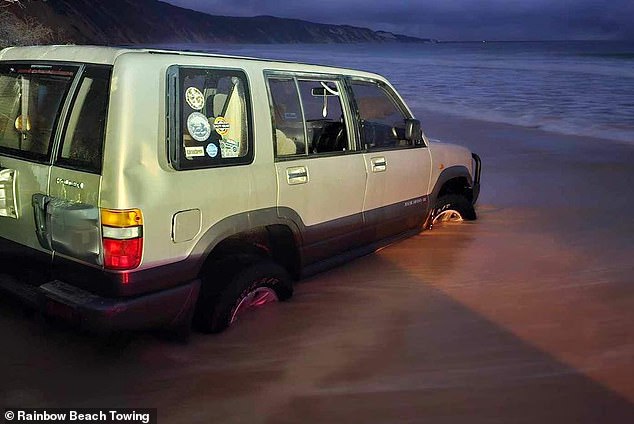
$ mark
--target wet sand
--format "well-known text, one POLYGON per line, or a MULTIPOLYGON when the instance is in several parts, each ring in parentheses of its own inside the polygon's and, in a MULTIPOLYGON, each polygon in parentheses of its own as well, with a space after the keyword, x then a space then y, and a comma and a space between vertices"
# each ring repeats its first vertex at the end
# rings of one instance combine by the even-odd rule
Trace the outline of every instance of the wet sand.
POLYGON ((188 346, 166 341, 152 334, 138 334, 127 346, 107 347, 97 339, 22 314, 19 307, 6 300, 0 300, 0 404, 29 407, 158 407, 161 423, 427 422, 432 423, 492 422, 503 423, 634 423, 634 199, 634 147, 599 140, 570 137, 507 125, 485 123, 418 112, 429 136, 463 144, 482 155, 484 169, 478 221, 439 227, 297 284, 294 299, 246 317, 238 326, 216 337, 194 334, 188 346))

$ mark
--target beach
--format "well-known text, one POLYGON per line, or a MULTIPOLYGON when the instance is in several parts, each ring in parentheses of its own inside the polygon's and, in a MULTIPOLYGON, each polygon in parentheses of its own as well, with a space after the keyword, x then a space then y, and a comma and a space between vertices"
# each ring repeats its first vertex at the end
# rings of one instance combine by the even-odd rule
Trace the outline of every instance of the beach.
POLYGON ((237 327, 215 337, 195 333, 187 346, 172 342, 152 333, 137 334, 125 344, 108 346, 100 339, 21 313, 20 307, 7 299, 0 299, 0 335, 2 339, 0 404, 30 407, 157 407, 160 422, 175 423, 396 422, 469 423, 622 423, 634 421, 634 241, 634 196, 634 146, 617 142, 548 132, 540 129, 466 119, 417 108, 416 112, 429 137, 465 145, 483 157, 482 189, 476 221, 440 226, 297 284, 294 298, 245 317, 237 327))

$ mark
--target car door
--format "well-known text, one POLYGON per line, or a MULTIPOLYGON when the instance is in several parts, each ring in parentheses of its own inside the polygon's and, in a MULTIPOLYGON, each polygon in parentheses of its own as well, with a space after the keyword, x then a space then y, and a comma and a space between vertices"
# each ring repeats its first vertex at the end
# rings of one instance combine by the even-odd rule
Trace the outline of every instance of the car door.
POLYGON ((363 209, 366 224, 373 229, 375 239, 382 239, 420 226, 424 219, 428 205, 429 184, 431 172, 431 157, 428 149, 423 142, 417 144, 410 140, 405 139, 405 120, 412 118, 411 114, 391 87, 380 81, 365 79, 350 79, 348 82, 354 98, 354 102, 361 141, 365 149, 364 158, 368 176, 363 209))
POLYGON ((39 281, 46 278, 47 267, 39 267, 38 263, 50 263, 52 256, 49 246, 41 242, 42 229, 45 224, 35 212, 34 201, 48 194, 51 165, 55 144, 61 129, 60 123, 81 66, 62 65, 47 63, 0 63, 0 237, 5 240, 2 244, 2 271, 17 270, 21 277, 29 281, 39 281))
POLYGON ((302 235, 304 260, 305 264, 315 262, 362 244, 365 240, 362 211, 365 194, 366 178, 365 162, 357 147, 350 122, 351 116, 345 97, 343 79, 334 76, 294 75, 276 73, 267 77, 272 116, 276 174, 278 186, 277 201, 279 214, 283 217, 298 222, 302 235))
POLYGON ((111 66, 85 65, 83 69, 61 132, 61 141, 56 152, 50 175, 49 194, 42 202, 46 205, 40 212, 46 223, 44 238, 50 243, 50 247, 55 253, 55 260, 67 258, 98 266, 102 266, 99 200, 103 153, 111 72, 111 66))

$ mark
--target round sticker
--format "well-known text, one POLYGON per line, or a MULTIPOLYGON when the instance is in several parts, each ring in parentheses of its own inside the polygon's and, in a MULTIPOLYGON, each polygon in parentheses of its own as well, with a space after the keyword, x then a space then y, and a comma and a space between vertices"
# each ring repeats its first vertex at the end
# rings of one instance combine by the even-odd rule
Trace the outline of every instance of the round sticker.
POLYGON ((220 116, 214 119, 214 128, 216 132, 222 136, 226 135, 229 132, 230 126, 229 122, 223 117, 220 116))
POLYGON ((202 142, 207 140, 211 134, 211 126, 206 116, 198 112, 193 112, 187 119, 187 128, 190 135, 197 141, 202 142))
POLYGON ((204 107, 205 101, 203 94, 198 88, 194 87, 188 87, 185 92, 185 97, 188 104, 192 109, 196 110, 200 110, 204 107))
POLYGON ((218 148, 215 144, 211 143, 206 146, 206 151, 208 155, 209 156, 213 158, 217 156, 218 152, 218 148))

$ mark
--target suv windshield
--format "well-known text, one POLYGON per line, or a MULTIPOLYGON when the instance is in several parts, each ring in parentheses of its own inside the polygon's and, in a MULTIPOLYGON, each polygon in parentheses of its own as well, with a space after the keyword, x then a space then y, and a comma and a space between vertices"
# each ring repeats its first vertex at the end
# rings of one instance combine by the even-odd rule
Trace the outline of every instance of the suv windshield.
POLYGON ((55 126, 65 99, 76 71, 76 67, 45 65, 0 64, 0 152, 15 156, 42 161, 49 159, 55 126))

